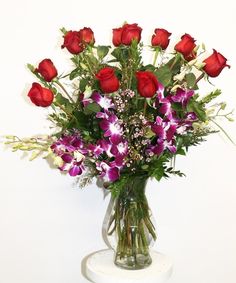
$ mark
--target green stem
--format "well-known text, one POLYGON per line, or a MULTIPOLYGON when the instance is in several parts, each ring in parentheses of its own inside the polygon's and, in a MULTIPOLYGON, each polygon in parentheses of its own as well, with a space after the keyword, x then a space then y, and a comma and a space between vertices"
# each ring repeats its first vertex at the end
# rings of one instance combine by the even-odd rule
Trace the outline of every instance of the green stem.
POLYGON ((60 104, 57 102, 53 102, 54 105, 60 108, 63 112, 67 114, 68 117, 71 118, 73 117, 72 114, 67 111, 65 107, 64 107, 60 104))
POLYGON ((176 56, 173 62, 170 67, 170 70, 172 70, 177 61, 177 56, 176 56))
POLYGON ((196 79, 195 84, 195 85, 204 77, 205 73, 203 73, 196 79))
POLYGON ((155 67, 156 64, 156 60, 157 62, 158 55, 160 51, 159 47, 158 49, 157 47, 155 51, 153 64, 155 67))
POLYGON ((144 104, 144 108, 143 112, 144 116, 146 115, 147 105, 147 100, 145 98, 144 104))
POLYGON ((231 142, 233 145, 236 145, 235 143, 225 130, 222 128, 224 127, 222 127, 216 122, 212 119, 209 120, 214 123, 225 135, 231 142))
POLYGON ((71 102, 74 104, 75 103, 71 96, 70 95, 64 87, 58 80, 54 80, 53 82, 59 86, 63 91, 71 102))

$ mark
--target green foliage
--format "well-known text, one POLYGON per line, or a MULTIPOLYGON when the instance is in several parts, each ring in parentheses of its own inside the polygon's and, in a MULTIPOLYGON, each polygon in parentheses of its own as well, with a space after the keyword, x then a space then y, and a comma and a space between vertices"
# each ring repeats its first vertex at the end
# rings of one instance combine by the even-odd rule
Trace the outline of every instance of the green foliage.
POLYGON ((165 178, 165 171, 166 165, 165 165, 169 160, 168 156, 164 155, 161 156, 153 158, 152 162, 150 162, 148 170, 148 173, 149 177, 153 177, 154 178, 158 181, 160 181, 164 176, 165 178))
POLYGON ((222 93, 220 89, 216 89, 216 90, 210 93, 203 98, 201 99, 200 103, 204 104, 208 104, 209 103, 220 95, 222 94, 220 93, 222 93))
MULTIPOLYGON (((101 91, 99 80, 95 77, 98 71, 107 66, 113 67, 120 84, 120 89, 115 93, 106 93, 106 97, 111 97, 117 108, 111 110, 118 118, 123 128, 123 135, 129 146, 129 151, 126 157, 128 166, 122 169, 120 179, 110 184, 108 188, 112 194, 113 198, 117 198, 135 177, 140 176, 154 178, 158 181, 171 175, 184 176, 182 172, 174 169, 173 162, 177 155, 185 156, 190 146, 195 146, 204 141, 206 136, 215 132, 206 127, 204 122, 209 120, 213 122, 211 114, 207 114, 207 104, 217 98, 222 92, 218 89, 201 98, 198 94, 193 94, 186 107, 181 103, 171 102, 171 107, 176 112, 176 117, 184 122, 187 112, 194 112, 197 116, 197 121, 200 129, 190 128, 182 135, 175 134, 173 141, 177 148, 176 153, 172 153, 167 149, 159 156, 146 156, 147 144, 156 146, 157 137, 150 126, 159 115, 165 122, 167 118, 155 105, 156 95, 147 100, 138 93, 136 71, 149 71, 154 73, 161 84, 165 87, 164 96, 173 95, 178 87, 185 89, 197 89, 197 80, 193 71, 196 66, 189 64, 179 52, 168 55, 159 47, 150 47, 154 52, 154 63, 145 65, 142 61, 142 51, 143 45, 134 39, 130 46, 121 45, 113 49, 110 56, 110 46, 85 44, 83 52, 72 56, 73 68, 69 73, 63 76, 61 75, 50 82, 45 81, 33 65, 27 64, 28 68, 38 79, 42 85, 53 91, 55 98, 52 104, 52 113, 49 114, 49 118, 60 131, 55 136, 60 137, 62 133, 79 131, 85 144, 91 143, 96 144, 98 140, 104 139, 104 133, 100 126, 101 119, 96 118, 96 112, 104 111, 97 103, 92 102, 84 106, 81 100, 81 93, 90 95, 94 91, 101 91), (62 83, 64 79, 69 79, 74 82, 69 82, 73 88, 68 91, 66 86, 62 83), (120 95, 120 91, 128 90, 126 96, 120 95)), ((85 162, 92 162, 86 167, 92 167, 94 176, 98 174, 96 167, 96 161, 114 162, 115 157, 104 152, 98 158, 89 156, 85 162)), ((88 174, 82 184, 87 184, 92 177, 88 174)), ((225 108, 225 104, 218 104, 221 109, 225 108)), ((62 33, 66 34, 66 28, 61 28, 62 33)), ((26 150, 24 146, 16 149, 26 150)), ((37 156, 37 150, 32 157, 37 156)))
POLYGON ((167 65, 165 65, 159 68, 155 71, 155 75, 157 76, 159 82, 160 81, 165 87, 169 85, 172 79, 172 73, 170 69, 167 65))
POLYGON ((108 46, 99 46, 101 45, 97 46, 97 54, 99 59, 101 60, 108 54, 109 50, 110 47, 108 46))
POLYGON ((197 101, 192 97, 189 102, 187 106, 187 110, 190 112, 195 112, 198 118, 202 121, 206 121, 206 117, 207 118, 205 109, 202 103, 197 101))
POLYGON ((180 70, 183 65, 185 60, 184 59, 182 55, 183 54, 177 53, 174 57, 167 62, 166 67, 167 65, 170 69, 173 75, 175 75, 180 72, 180 70))
POLYGON ((88 78, 84 78, 80 80, 79 85, 80 91, 83 92, 85 91, 86 87, 88 84, 88 78))
POLYGON ((177 137, 176 142, 178 151, 179 150, 181 150, 181 148, 185 148, 187 152, 189 148, 189 147, 194 146, 200 145, 202 142, 206 141, 205 137, 211 134, 217 133, 217 131, 212 130, 209 128, 203 128, 205 129, 201 129, 194 131, 190 132, 186 135, 182 135, 177 137))
POLYGON ((110 184, 108 188, 110 191, 113 199, 114 199, 120 196, 123 191, 124 190, 125 190, 129 182, 129 176, 127 175, 122 175, 117 181, 110 184))
POLYGON ((79 76, 80 76, 80 67, 78 67, 72 71, 69 76, 70 80, 72 80, 79 76))
POLYGON ((185 79, 187 83, 188 88, 193 89, 196 83, 196 76, 192 73, 188 73, 187 75, 186 73, 185 79))
POLYGON ((98 104, 94 102, 95 103, 90 103, 84 108, 84 112, 87 116, 88 115, 92 113, 96 113, 100 111, 101 109, 101 108, 98 104))

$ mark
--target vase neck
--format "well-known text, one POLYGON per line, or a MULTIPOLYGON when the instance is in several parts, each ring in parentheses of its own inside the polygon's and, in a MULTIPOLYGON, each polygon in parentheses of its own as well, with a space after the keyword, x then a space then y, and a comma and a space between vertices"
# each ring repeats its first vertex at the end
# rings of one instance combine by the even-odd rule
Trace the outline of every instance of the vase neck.
POLYGON ((138 199, 142 199, 146 196, 145 195, 146 186, 148 178, 145 176, 134 176, 136 177, 131 177, 129 183, 124 187, 120 196, 119 197, 119 198, 126 199, 132 199, 136 200, 138 199))

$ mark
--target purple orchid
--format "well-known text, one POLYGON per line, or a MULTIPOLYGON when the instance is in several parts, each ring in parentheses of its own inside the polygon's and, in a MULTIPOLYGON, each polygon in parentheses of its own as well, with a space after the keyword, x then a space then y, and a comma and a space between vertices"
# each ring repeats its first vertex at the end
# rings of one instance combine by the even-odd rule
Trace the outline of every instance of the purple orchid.
POLYGON ((100 177, 104 179, 104 181, 113 182, 120 178, 120 171, 118 167, 114 166, 114 164, 106 164, 108 163, 101 161, 103 162, 99 162, 96 164, 96 168, 100 173, 100 177))
POLYGON ((181 103, 183 107, 186 107, 190 99, 194 94, 194 91, 192 90, 190 90, 178 88, 175 95, 172 95, 171 98, 172 101, 175 102, 181 103))
POLYGON ((91 97, 93 101, 94 101, 105 110, 111 109, 113 108, 114 110, 115 106, 114 103, 113 103, 111 98, 104 96, 103 96, 99 93, 98 92, 94 92, 91 97))
POLYGON ((122 139, 123 129, 121 125, 120 121, 116 115, 110 113, 109 117, 104 119, 100 122, 100 126, 103 131, 105 131, 104 136, 105 137, 110 137, 110 141, 114 144, 118 144, 120 143, 122 139))
POLYGON ((188 112, 183 120, 179 121, 178 123, 178 127, 176 131, 176 133, 182 135, 186 133, 188 129, 190 129, 192 126, 193 122, 197 121, 197 115, 193 112, 188 112))
POLYGON ((161 84, 159 84, 159 88, 157 94, 156 100, 154 105, 155 105, 156 108, 158 108, 160 114, 165 115, 163 116, 171 120, 173 116, 173 111, 171 107, 171 102, 169 98, 168 97, 164 97, 164 86, 161 84))
POLYGON ((63 135, 61 138, 51 145, 51 150, 52 148, 53 153, 60 157, 63 162, 63 164, 58 168, 62 171, 68 171, 68 172, 71 176, 75 176, 83 174, 82 173, 85 169, 83 163, 85 156, 88 152, 88 150, 84 148, 84 145, 79 133, 75 133, 77 134, 69 135, 63 135))
POLYGON ((151 130, 156 134, 156 145, 149 145, 148 150, 147 152, 150 153, 150 151, 157 155, 159 155, 163 153, 165 149, 169 149, 168 150, 173 153, 176 152, 176 147, 174 144, 174 140, 177 127, 177 124, 172 121, 166 121, 161 118, 162 117, 157 116, 156 119, 155 124, 154 122, 151 126, 151 130))
POLYGON ((112 144, 111 150, 111 154, 112 152, 113 156, 117 157, 121 156, 119 157, 125 157, 127 155, 128 151, 128 142, 124 140, 122 140, 117 144, 112 144))
POLYGON ((97 144, 89 144, 87 148, 96 158, 105 152, 108 157, 113 157, 113 154, 111 152, 112 145, 110 141, 108 140, 102 139, 104 140, 98 140, 97 144))

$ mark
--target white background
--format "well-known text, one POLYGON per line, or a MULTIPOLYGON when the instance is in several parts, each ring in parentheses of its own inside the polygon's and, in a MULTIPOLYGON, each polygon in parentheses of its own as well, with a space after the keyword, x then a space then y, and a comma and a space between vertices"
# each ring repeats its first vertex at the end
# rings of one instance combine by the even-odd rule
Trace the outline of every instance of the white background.
MULTIPOLYGON (((224 91, 223 100, 228 101, 229 109, 236 108, 235 78, 236 58, 235 26, 236 20, 234 1, 195 1, 127 1, 123 0, 111 1, 26 1, 0 0, 0 104, 0 135, 11 134, 26 136, 49 132, 46 116, 47 110, 32 106, 26 98, 26 93, 34 79, 25 67, 26 63, 37 64, 41 59, 51 58, 61 73, 68 68, 68 53, 60 49, 61 39, 59 28, 64 26, 68 29, 79 29, 88 25, 94 30, 97 44, 110 44, 112 28, 120 26, 126 19, 129 23, 138 22, 143 29, 143 40, 147 45, 155 27, 165 28, 172 33, 173 45, 183 33, 188 32, 200 42, 204 41, 209 50, 215 48, 227 57, 233 68, 224 70, 219 78, 211 81, 224 91)), ((57 170, 51 170, 45 161, 37 160, 31 163, 20 154, 15 154, 5 150, 1 144, 0 152, 0 283, 83 283, 88 282, 80 273, 80 262, 87 254, 105 247, 101 235, 101 228, 108 201, 103 199, 103 193, 94 185, 82 190, 75 187, 73 178, 61 176, 57 170)), ((156 218, 159 237, 155 248, 173 258, 175 271, 169 283, 236 283, 236 197, 235 172, 236 148, 219 135, 214 135, 203 145, 191 149, 187 157, 180 158, 177 163, 178 168, 187 174, 187 178, 174 178, 160 183, 148 182, 148 193, 151 206, 156 218)), ((221 122, 236 141, 236 123, 229 123, 221 122)), ((203 93, 209 88, 202 82, 201 87, 203 93)))

